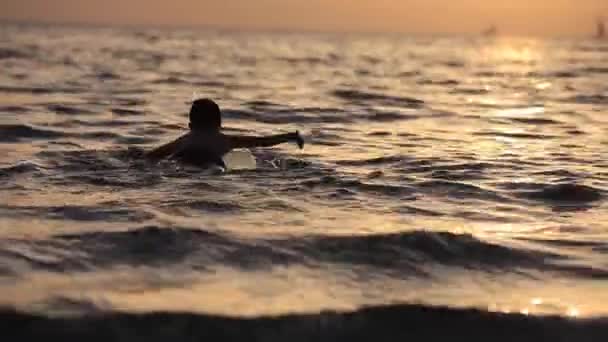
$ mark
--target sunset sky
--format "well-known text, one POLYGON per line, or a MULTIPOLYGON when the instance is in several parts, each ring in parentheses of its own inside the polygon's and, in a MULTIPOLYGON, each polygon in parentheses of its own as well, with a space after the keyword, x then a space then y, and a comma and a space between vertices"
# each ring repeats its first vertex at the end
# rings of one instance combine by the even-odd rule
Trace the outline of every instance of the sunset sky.
POLYGON ((477 32, 495 23, 503 32, 513 34, 531 34, 552 35, 589 34, 594 31, 595 19, 600 14, 608 16, 608 0, 170 0, 0 0, 0 18, 5 20, 134 25, 175 26, 211 26, 240 29, 277 29, 333 31, 369 31, 442 33, 477 32))

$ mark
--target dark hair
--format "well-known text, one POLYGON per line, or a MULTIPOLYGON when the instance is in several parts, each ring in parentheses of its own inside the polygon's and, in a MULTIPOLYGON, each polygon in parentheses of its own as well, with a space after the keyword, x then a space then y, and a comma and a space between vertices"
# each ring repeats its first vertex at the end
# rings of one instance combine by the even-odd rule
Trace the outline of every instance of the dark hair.
POLYGON ((195 100, 192 105, 190 110, 189 117, 190 122, 189 125, 190 129, 194 130, 205 129, 221 129, 221 114, 219 106, 211 99, 204 98, 195 100))

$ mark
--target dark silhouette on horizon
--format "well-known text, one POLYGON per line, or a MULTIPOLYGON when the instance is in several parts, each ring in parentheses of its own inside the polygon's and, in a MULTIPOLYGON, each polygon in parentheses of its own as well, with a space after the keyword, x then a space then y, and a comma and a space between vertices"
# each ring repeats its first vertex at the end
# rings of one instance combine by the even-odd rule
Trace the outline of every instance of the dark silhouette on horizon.
POLYGON ((600 16, 597 20, 596 33, 595 38, 600 39, 605 39, 606 37, 606 22, 605 18, 601 17, 600 16))
POLYGON ((498 28, 495 26, 497 25, 493 25, 482 31, 482 35, 488 37, 493 37, 497 35, 498 33, 498 28))

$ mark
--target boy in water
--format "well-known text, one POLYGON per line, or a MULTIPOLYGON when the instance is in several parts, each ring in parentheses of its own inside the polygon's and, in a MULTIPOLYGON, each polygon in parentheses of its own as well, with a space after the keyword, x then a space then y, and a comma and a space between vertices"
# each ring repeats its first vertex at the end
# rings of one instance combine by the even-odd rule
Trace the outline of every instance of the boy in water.
POLYGON ((149 158, 155 160, 171 157, 186 163, 198 165, 207 165, 214 164, 225 167, 222 157, 234 148, 268 147, 292 141, 297 143, 299 148, 303 148, 304 142, 299 132, 287 133, 261 137, 250 136, 228 135, 221 132, 221 114, 219 106, 213 101, 209 99, 199 99, 193 102, 189 115, 189 124, 190 132, 169 143, 156 148, 145 155, 149 158))

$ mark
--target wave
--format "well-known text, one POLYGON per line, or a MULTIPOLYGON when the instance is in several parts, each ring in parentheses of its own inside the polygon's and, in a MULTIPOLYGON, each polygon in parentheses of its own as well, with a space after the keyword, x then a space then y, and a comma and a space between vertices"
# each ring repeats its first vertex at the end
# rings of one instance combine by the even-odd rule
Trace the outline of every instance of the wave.
POLYGON ((111 71, 99 71, 95 73, 92 76, 99 80, 103 81, 116 80, 120 80, 122 77, 118 74, 115 73, 111 71))
POLYGON ((356 166, 378 165, 395 163, 397 162, 401 162, 408 159, 407 157, 400 155, 396 155, 392 156, 387 156, 371 158, 367 159, 355 160, 339 160, 334 162, 339 165, 356 166))
POLYGON ((57 114, 73 115, 94 114, 94 112, 71 105, 55 104, 50 104, 46 106, 49 110, 57 114))
POLYGON ((178 264, 200 271, 219 265, 223 265, 246 270, 270 269, 292 265, 301 265, 315 268, 327 264, 352 268, 356 266, 390 274, 398 278, 427 277, 437 264, 458 268, 478 270, 488 272, 519 272, 523 270, 552 272, 579 277, 608 278, 608 271, 597 268, 588 268, 560 263, 562 256, 550 253, 517 248, 490 243, 466 234, 455 234, 447 232, 415 231, 387 234, 336 236, 311 235, 302 237, 255 239, 239 238, 226 233, 219 233, 197 229, 146 226, 126 231, 102 231, 76 234, 58 235, 46 240, 7 240, 0 242, 0 254, 9 266, 18 261, 27 263, 30 268, 60 272, 112 268, 119 265, 163 267, 178 264))
POLYGON ((25 139, 54 139, 68 136, 61 132, 50 130, 38 128, 29 125, 23 124, 5 124, 0 126, 0 142, 17 142, 21 141, 25 139))
POLYGON ((562 70, 560 71, 538 72, 531 72, 527 74, 527 77, 536 78, 556 78, 567 79, 580 77, 581 75, 578 71, 574 70, 572 71, 566 70, 562 70))
POLYGON ((460 82, 456 80, 450 79, 439 80, 429 79, 422 79, 417 81, 417 84, 422 85, 447 86, 446 87, 456 86, 460 85, 460 82))
POLYGON ((413 120, 425 117, 441 117, 450 115, 450 113, 438 111, 428 112, 421 114, 408 114, 396 111, 365 110, 359 113, 349 113, 343 110, 326 108, 295 108, 279 109, 274 106, 268 105, 261 107, 258 105, 253 105, 254 110, 235 110, 229 109, 223 111, 225 118, 252 121, 274 124, 292 124, 297 123, 301 124, 312 123, 352 123, 358 120, 372 121, 377 122, 390 122, 404 120, 413 120))
POLYGON ((171 341, 194 340, 231 341, 283 341, 295 339, 299 341, 444 341, 448 339, 471 342, 486 341, 506 342, 515 340, 523 342, 554 341, 569 341, 592 342, 608 340, 608 318, 572 319, 554 316, 527 316, 519 314, 494 313, 473 309, 462 309, 417 305, 397 304, 362 308, 348 312, 328 311, 304 314, 286 314, 278 316, 240 317, 219 316, 210 314, 160 312, 134 313, 115 312, 99 310, 89 304, 75 304, 70 300, 70 306, 76 305, 81 309, 88 309, 92 313, 68 317, 48 317, 38 314, 29 314, 9 308, 0 309, 0 319, 4 324, 4 334, 20 341, 49 340, 74 341, 171 341))
POLYGON ((115 105, 121 107, 139 107, 148 104, 147 100, 140 98, 113 97, 112 97, 110 101, 99 99, 92 98, 93 102, 97 101, 101 104, 115 105))
POLYGON ((599 94, 595 94, 593 95, 579 95, 565 99, 564 101, 569 103, 586 104, 593 104, 608 105, 608 96, 603 95, 599 94))
POLYGON ((392 197, 399 196, 410 196, 415 192, 414 188, 406 186, 388 184, 364 182, 357 179, 345 179, 333 176, 324 176, 319 178, 304 181, 299 183, 309 188, 322 187, 331 187, 344 188, 351 191, 358 192, 363 192, 371 194, 390 196, 392 197))
MULTIPOLYGON (((582 72, 592 74, 604 74, 608 73, 608 67, 586 67, 579 70, 582 72)), ((605 50, 608 51, 608 48, 605 50)))
MULTIPOLYGON (((506 198, 495 191, 484 188, 473 184, 469 184, 461 182, 442 179, 440 179, 453 174, 444 172, 439 174, 439 179, 420 182, 416 184, 417 188, 430 193, 435 193, 444 194, 450 197, 459 198, 475 198, 485 200, 493 200, 503 202, 508 202, 508 198, 506 198)), ((457 179, 462 177, 466 178, 466 175, 455 175, 457 179)))
POLYGON ((559 239, 537 238, 524 238, 526 237, 517 239, 522 240, 544 244, 552 246, 565 247, 572 247, 576 248, 578 247, 589 248, 597 250, 608 250, 608 243, 603 241, 590 241, 567 239, 559 239))
MULTIPOLYGON (((153 186, 166 182, 165 176, 172 178, 185 178, 192 180, 194 176, 198 177, 214 174, 210 169, 195 167, 183 167, 170 159, 154 165, 144 157, 145 150, 137 146, 130 146, 126 148, 103 150, 96 150, 84 149, 76 144, 77 149, 59 150, 49 149, 38 152, 34 155, 44 163, 52 166, 45 175, 47 180, 54 184, 64 185, 77 184, 88 184, 98 186, 114 186, 122 188, 139 188, 153 186)), ((259 167, 266 172, 279 166, 284 170, 289 170, 306 168, 311 165, 308 161, 283 156, 272 151, 254 151, 259 167)), ((75 133, 70 136, 80 139, 90 139, 94 140, 107 139, 113 140, 121 145, 139 144, 153 142, 155 139, 136 136, 129 136, 103 131, 93 131, 82 133, 75 133)), ((199 209, 205 207, 200 205, 199 209)))
POLYGON ((23 114, 24 114, 30 111, 27 107, 19 106, 3 106, 1 107, 0 108, 0 113, 23 114))
MULTIPOLYGON (((77 127, 93 127, 106 128, 110 129, 116 127, 137 126, 135 125, 139 124, 129 120, 123 120, 115 118, 110 120, 93 120, 71 119, 59 122, 54 123, 53 126, 62 127, 72 128, 77 127)), ((148 123, 154 124, 158 124, 157 122, 153 122, 144 121, 139 123, 149 124, 148 123)), ((74 136, 78 136, 75 133, 74 136)))
POLYGON ((532 72, 527 75, 535 78, 539 77, 550 78, 574 78, 586 76, 596 74, 604 74, 608 73, 608 68, 604 67, 594 66, 590 66, 588 67, 578 68, 570 70, 554 71, 541 73, 537 72, 532 72))
POLYGON ((161 78, 151 81, 152 84, 158 84, 177 85, 187 85, 191 84, 191 82, 176 76, 168 76, 170 77, 161 78))
POLYGON ((557 202, 586 203, 598 201, 603 198, 603 191, 593 187, 579 184, 565 183, 563 184, 535 184, 535 190, 519 192, 518 194, 524 197, 531 199, 544 201, 557 202))
POLYGON ((82 221, 117 222, 141 222, 152 218, 154 216, 141 211, 135 211, 128 208, 118 207, 107 207, 101 206, 97 207, 91 206, 76 206, 72 205, 58 206, 20 206, 0 205, 0 212, 7 216, 40 217, 45 217, 50 219, 82 221))
POLYGON ((173 208, 187 208, 199 211, 210 212, 237 212, 246 208, 235 202, 218 201, 204 200, 190 200, 186 201, 180 200, 176 200, 165 204, 166 205, 173 208))
POLYGON ((10 176, 33 172, 40 171, 42 167, 36 163, 31 161, 22 161, 10 166, 0 168, 0 176, 5 177, 10 177, 10 176))
POLYGON ((521 76, 519 73, 515 72, 507 72, 495 70, 485 70, 481 71, 475 72, 472 74, 478 77, 487 77, 506 78, 515 78, 521 76))
POLYGON ((373 137, 382 137, 391 136, 392 134, 391 132, 387 131, 373 131, 375 132, 366 133, 366 136, 373 137))
POLYGON ((531 139, 554 139, 558 138, 557 136, 535 133, 516 133, 496 131, 485 131, 481 132, 475 132, 471 134, 478 136, 501 137, 508 138, 531 139))
POLYGON ((8 86, 4 86, 0 85, 0 92, 11 93, 20 93, 41 95, 42 94, 77 94, 85 93, 89 90, 85 88, 75 87, 50 87, 34 86, 30 87, 8 86))
POLYGON ((376 122, 390 122, 411 119, 409 120, 421 118, 419 115, 409 115, 398 112, 375 111, 363 117, 366 119, 376 122))
MULTIPOLYGON (((452 180, 469 180, 485 178, 484 171, 498 166, 492 163, 476 162, 467 162, 455 163, 449 160, 433 160, 415 159, 401 155, 389 156, 357 160, 340 160, 334 161, 337 165, 356 166, 380 166, 394 170, 400 174, 409 175, 416 173, 424 173, 435 179, 452 180)), ((431 188, 435 185, 440 187, 446 185, 441 183, 421 185, 427 188, 431 188)))
POLYGON ((563 169, 558 169, 550 169, 538 171, 532 173, 536 175, 549 176, 565 178, 578 179, 583 177, 582 173, 575 172, 571 170, 563 169))
POLYGON ((602 46, 595 45, 591 46, 582 46, 578 48, 580 51, 587 52, 608 52, 608 46, 602 46))
POLYGON ((327 58, 313 57, 277 57, 276 60, 294 65, 303 65, 307 66, 322 65, 330 66, 339 61, 340 57, 336 55, 332 55, 327 58))
MULTIPOLYGON (((127 231, 106 232, 102 231, 76 234, 57 235, 48 240, 10 240, 0 244, 0 255, 4 259, 25 262, 30 268, 53 272, 79 271, 86 270, 91 271, 125 265, 136 267, 142 266, 161 267, 177 264, 183 264, 193 269, 201 271, 216 265, 227 265, 243 269, 265 269, 297 261, 295 256, 258 241, 252 242, 204 230, 180 228, 175 229, 153 226, 147 226, 127 231)), ((13 265, 14 261, 7 264, 13 265)))
POLYGON ((31 53, 23 51, 23 50, 8 48, 0 47, 0 60, 7 59, 26 59, 31 58, 31 53))
POLYGON ((447 232, 415 231, 398 233, 350 236, 319 236, 300 239, 299 241, 282 241, 281 246, 290 246, 300 253, 308 257, 330 262, 357 265, 366 265, 388 270, 398 271, 401 277, 407 277, 413 275, 423 275, 427 272, 423 267, 438 264, 471 269, 480 269, 489 271, 510 268, 516 265, 523 268, 527 267, 536 268, 540 267, 544 258, 552 258, 549 254, 525 250, 519 250, 482 241, 468 234, 455 234, 447 232))
POLYGON ((425 105, 425 102, 421 100, 413 98, 403 97, 367 92, 349 89, 339 89, 333 91, 332 95, 345 100, 356 102, 377 102, 386 105, 414 108, 419 108, 425 105))
POLYGON ((112 108, 111 111, 114 114, 120 116, 141 116, 145 114, 143 111, 139 110, 130 109, 124 108, 112 108))
POLYGON ((305 123, 345 123, 352 122, 354 118, 350 118, 346 115, 344 115, 338 111, 334 114, 327 113, 319 115, 315 115, 315 113, 299 113, 295 110, 290 112, 286 111, 268 110, 264 110, 263 112, 244 110, 235 110, 229 109, 223 111, 225 118, 252 121, 274 124, 305 123))
POLYGON ((488 94, 490 91, 484 88, 455 88, 450 91, 450 93, 454 94, 475 95, 481 95, 488 94))
MULTIPOLYGON (((136 147, 130 147, 125 149, 107 150, 88 150, 84 149, 72 150, 45 150, 38 152, 35 156, 54 167, 49 169, 49 181, 66 184, 83 183, 97 185, 112 185, 132 187, 150 186, 150 182, 159 182, 160 179, 149 173, 149 165, 143 157, 144 151, 136 147)), ((73 135, 82 139, 86 138, 95 139, 105 138, 118 139, 123 136, 104 132, 92 132, 73 135)))
POLYGON ((515 122, 528 124, 533 125, 551 125, 560 124, 562 123, 556 120, 545 118, 518 118, 512 117, 514 118, 506 118, 509 120, 515 122))

